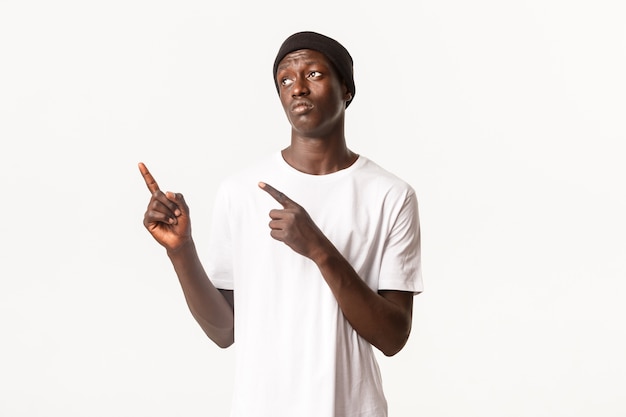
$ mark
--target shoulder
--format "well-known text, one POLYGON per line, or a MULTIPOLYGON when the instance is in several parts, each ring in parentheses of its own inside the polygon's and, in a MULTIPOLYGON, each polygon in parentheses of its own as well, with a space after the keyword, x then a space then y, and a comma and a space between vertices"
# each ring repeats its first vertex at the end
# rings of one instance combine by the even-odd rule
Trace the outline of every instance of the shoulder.
POLYGON ((414 196, 415 192, 414 188, 406 181, 394 173, 378 164, 372 160, 364 156, 360 156, 360 162, 359 169, 355 171, 369 187, 375 187, 381 190, 381 191, 391 193, 395 195, 414 196))

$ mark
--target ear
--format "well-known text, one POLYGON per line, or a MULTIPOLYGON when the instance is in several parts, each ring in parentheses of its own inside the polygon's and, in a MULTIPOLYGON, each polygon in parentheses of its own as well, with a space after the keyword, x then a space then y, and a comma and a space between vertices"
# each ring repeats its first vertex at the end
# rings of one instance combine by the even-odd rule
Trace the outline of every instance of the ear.
POLYGON ((349 91, 347 86, 345 82, 342 81, 342 87, 344 94, 344 98, 346 105, 352 98, 352 93, 349 91))
POLYGON ((342 87, 344 91, 344 98, 346 101, 347 102, 351 100, 352 98, 352 94, 348 89, 348 88, 344 81, 342 84, 342 87))

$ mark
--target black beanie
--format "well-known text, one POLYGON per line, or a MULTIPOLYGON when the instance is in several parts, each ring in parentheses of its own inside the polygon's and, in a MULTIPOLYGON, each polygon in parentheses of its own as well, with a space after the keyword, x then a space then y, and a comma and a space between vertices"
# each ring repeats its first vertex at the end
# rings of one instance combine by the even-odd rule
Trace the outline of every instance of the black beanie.
POLYGON ((334 39, 318 33, 309 31, 294 33, 286 39, 281 46, 275 59, 273 69, 273 78, 278 92, 279 86, 276 77, 278 66, 281 60, 288 54, 297 50, 304 49, 308 49, 315 50, 324 54, 334 67, 345 84, 348 90, 351 94, 351 98, 346 104, 346 108, 351 102, 355 94, 355 87, 353 73, 353 60, 347 49, 334 39))

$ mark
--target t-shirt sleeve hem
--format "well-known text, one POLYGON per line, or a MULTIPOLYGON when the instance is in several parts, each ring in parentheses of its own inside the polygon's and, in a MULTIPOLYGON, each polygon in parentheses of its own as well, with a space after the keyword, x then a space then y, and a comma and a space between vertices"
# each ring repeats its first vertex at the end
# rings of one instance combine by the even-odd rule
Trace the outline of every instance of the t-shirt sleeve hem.
POLYGON ((224 279, 219 277, 215 278, 211 277, 211 279, 210 279, 213 284, 217 289, 226 290, 234 290, 234 286, 232 281, 227 279, 224 279))
POLYGON ((408 283, 404 281, 391 281, 380 281, 378 286, 378 290, 385 290, 404 291, 411 292, 415 295, 420 294, 423 290, 423 285, 420 283, 408 283))

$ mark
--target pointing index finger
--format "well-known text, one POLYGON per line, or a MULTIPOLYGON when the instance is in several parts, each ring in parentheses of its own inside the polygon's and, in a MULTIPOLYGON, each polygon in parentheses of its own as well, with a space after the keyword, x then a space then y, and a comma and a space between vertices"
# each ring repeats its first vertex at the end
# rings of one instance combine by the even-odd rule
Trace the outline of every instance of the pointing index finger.
POLYGON ((160 190, 158 185, 156 181, 145 165, 144 163, 140 162, 138 165, 141 173, 150 192, 153 193, 160 190))
POLYGON ((287 196, 270 185, 263 182, 259 182, 258 186, 269 194, 279 203, 285 208, 292 202, 287 196))

